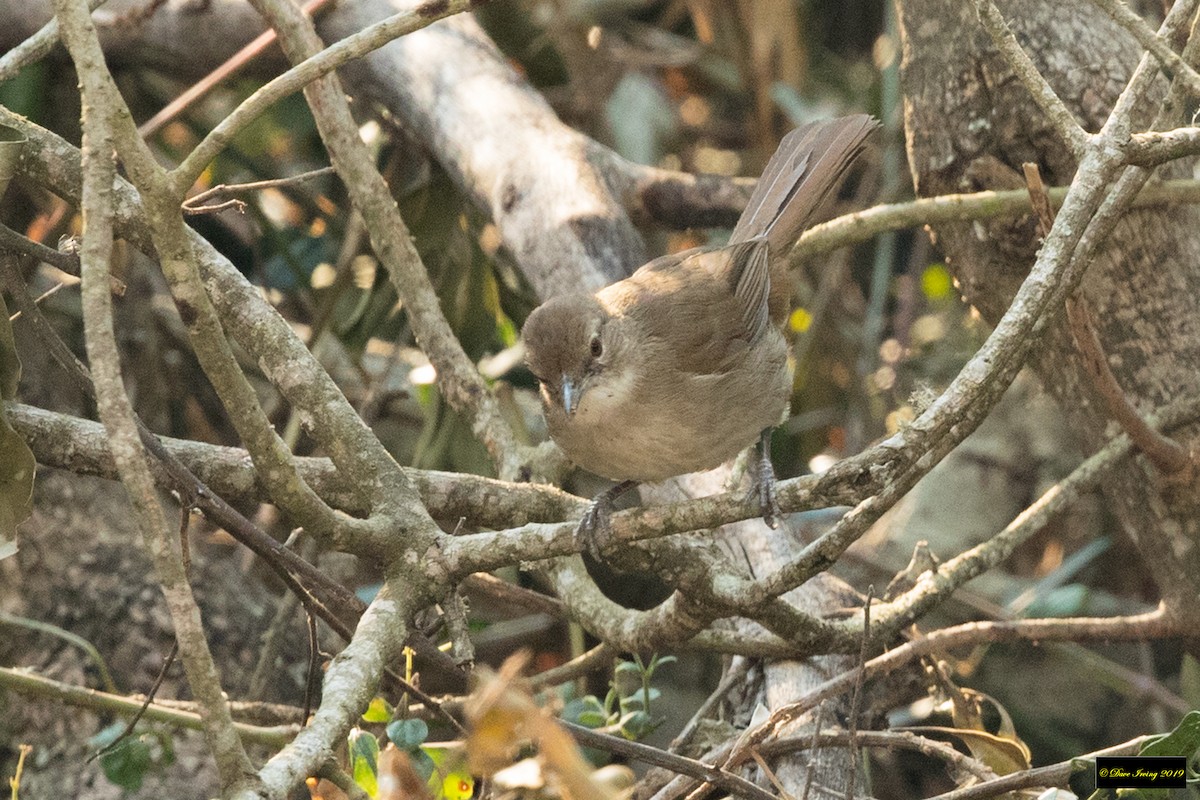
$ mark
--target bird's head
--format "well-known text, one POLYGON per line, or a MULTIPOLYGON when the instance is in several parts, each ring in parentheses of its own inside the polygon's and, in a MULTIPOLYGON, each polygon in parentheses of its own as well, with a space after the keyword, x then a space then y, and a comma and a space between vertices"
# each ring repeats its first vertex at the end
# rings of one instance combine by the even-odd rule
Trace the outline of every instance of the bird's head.
POLYGON ((572 294, 554 297, 533 311, 527 319, 522 332, 526 348, 526 364, 540 383, 543 403, 560 409, 569 416, 574 415, 586 394, 609 368, 618 348, 618 326, 612 325, 613 318, 593 295, 572 294))

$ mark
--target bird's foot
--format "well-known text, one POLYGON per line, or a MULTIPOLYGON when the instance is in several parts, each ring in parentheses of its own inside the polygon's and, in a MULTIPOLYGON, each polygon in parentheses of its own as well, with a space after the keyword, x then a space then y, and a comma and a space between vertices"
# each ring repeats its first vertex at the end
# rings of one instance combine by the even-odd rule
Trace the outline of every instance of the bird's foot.
POLYGON ((588 552, 598 562, 602 557, 602 551, 614 543, 614 537, 611 525, 611 521, 615 500, 622 494, 637 485, 636 481, 626 481, 621 482, 597 495, 588 506, 576 530, 576 543, 580 550, 588 552))
POLYGON ((777 529, 782 519, 782 511, 779 505, 776 488, 776 478, 770 456, 770 431, 766 430, 761 436, 756 458, 752 459, 754 470, 751 488, 747 499, 757 499, 763 521, 772 529, 777 529))

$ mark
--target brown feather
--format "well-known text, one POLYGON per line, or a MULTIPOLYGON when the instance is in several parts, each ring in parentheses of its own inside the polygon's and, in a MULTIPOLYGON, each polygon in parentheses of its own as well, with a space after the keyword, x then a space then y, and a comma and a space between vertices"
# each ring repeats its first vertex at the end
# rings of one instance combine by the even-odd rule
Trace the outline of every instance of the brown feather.
POLYGON ((816 122, 799 127, 786 135, 767 165, 730 237, 731 245, 765 236, 768 244, 771 288, 769 302, 770 316, 777 325, 782 325, 789 311, 789 284, 786 273, 788 252, 834 192, 854 161, 864 149, 866 139, 879 125, 869 115, 853 115, 841 118, 816 122))

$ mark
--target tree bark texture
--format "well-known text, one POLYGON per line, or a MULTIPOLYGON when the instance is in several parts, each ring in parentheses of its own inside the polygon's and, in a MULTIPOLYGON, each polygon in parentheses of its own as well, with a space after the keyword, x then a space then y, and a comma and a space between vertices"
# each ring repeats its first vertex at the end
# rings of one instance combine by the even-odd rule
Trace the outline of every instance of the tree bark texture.
MULTIPOLYGON (((1037 162, 1048 185, 1065 185, 1072 179, 1077 164, 979 24, 973 4, 939 0, 897 0, 903 55, 901 68, 908 155, 918 195, 1022 187, 1022 162, 1037 162)), ((1170 209, 1132 211, 1116 226, 1084 277, 1082 287, 1110 365, 1127 397, 1144 416, 1173 399, 1200 391, 1200 320, 1195 311, 1200 291, 1200 209, 1184 206, 1170 209)), ((1086 3, 1068 5, 1008 0, 996 3, 1018 39, 1043 75, 1088 131, 1098 130, 1137 62, 1141 52, 1129 36, 1096 7, 1086 3)), ((1175 614, 1195 614, 1200 593, 1200 553, 1196 549, 1198 521, 1192 487, 1175 487, 1139 456, 1118 468, 1104 484, 1104 500, 1136 542, 1156 579, 1163 598, 1175 614)), ((1014 222, 938 225, 933 234, 967 300, 993 325, 1003 313, 1034 260, 1039 243, 1032 216, 1014 222)), ((1060 309, 1031 356, 1032 365, 1090 448, 1116 431, 1085 373, 1060 309)), ((1134 127, 1148 127, 1165 92, 1167 82, 1159 80, 1153 97, 1142 98, 1134 127)), ((1159 171, 1163 178, 1190 174, 1190 165, 1174 164, 1159 171)), ((1187 447, 1190 435, 1182 431, 1177 436, 1187 447)))

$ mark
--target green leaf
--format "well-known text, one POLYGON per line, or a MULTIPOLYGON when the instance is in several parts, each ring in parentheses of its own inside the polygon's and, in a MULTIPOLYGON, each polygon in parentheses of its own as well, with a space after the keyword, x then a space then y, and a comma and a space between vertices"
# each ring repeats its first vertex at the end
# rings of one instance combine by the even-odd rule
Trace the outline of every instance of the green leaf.
POLYGON ((420 747, 409 753, 414 772, 424 781, 429 782, 437 765, 427 752, 420 747))
POLYGON ((152 764, 150 747, 138 737, 128 737, 120 742, 114 749, 101 756, 99 760, 105 776, 113 783, 130 792, 136 791, 141 788, 146 773, 152 764))
POLYGON ((387 722, 392 717, 393 709, 391 705, 382 697, 375 697, 371 701, 367 709, 361 717, 365 722, 379 723, 387 722))
MULTIPOLYGON (((102 755, 99 760, 105 776, 113 783, 133 793, 140 789, 148 772, 153 769, 169 766, 174 760, 173 742, 170 733, 153 729, 134 733, 122 740, 110 751, 102 755)), ((100 749, 110 746, 125 730, 125 722, 115 722, 100 731, 89 739, 89 745, 100 749)))
POLYGON ((649 668, 652 673, 660 667, 675 663, 678 661, 677 657, 673 655, 659 656, 656 655, 652 660, 649 668))
POLYGON ((1017 738, 966 727, 924 726, 909 726, 900 729, 917 733, 931 732, 940 733, 957 737, 968 747, 973 757, 982 762, 999 775, 1005 775, 1028 769, 1030 765, 1030 754, 1027 745, 1017 738))
POLYGON ((643 671, 642 667, 631 661, 620 661, 614 668, 614 676, 627 675, 640 676, 643 671))
MULTIPOLYGON (((1187 760, 1187 773, 1189 781, 1189 790, 1193 790, 1196 774, 1195 757, 1200 751, 1200 711, 1191 711, 1183 717, 1174 730, 1149 742, 1143 746, 1139 754, 1143 756, 1184 756, 1187 760)), ((1172 790, 1164 789, 1142 789, 1136 796, 1140 800, 1169 800, 1173 795, 1172 790)))
POLYGON ((427 781, 427 785, 437 800, 469 800, 473 794, 474 781, 466 765, 465 752, 461 746, 450 746, 431 745, 421 747, 419 751, 427 756, 435 766, 427 781))
POLYGON ((606 694, 603 704, 605 711, 611 714, 616 712, 619 706, 620 696, 615 686, 610 686, 609 690, 606 694))
POLYGON ((1190 711, 1180 722, 1174 730, 1144 745, 1139 755, 1148 756, 1181 756, 1190 757, 1200 749, 1200 711, 1190 711))
POLYGON ((621 736, 629 740, 638 740, 653 731, 658 725, 645 711, 638 710, 623 716, 618 729, 621 736))
POLYGON ((357 785, 372 798, 378 794, 378 765, 379 743, 374 735, 355 727, 349 734, 349 745, 352 777, 357 785))
POLYGON ((583 697, 572 700, 565 705, 560 715, 562 719, 593 729, 601 727, 607 724, 608 716, 604 707, 594 695, 588 695, 583 697))
POLYGON ((647 690, 638 690, 634 693, 620 699, 620 706, 622 711, 626 712, 640 709, 649 711, 644 707, 647 693, 649 696, 649 702, 652 704, 661 697, 661 690, 650 686, 647 690))
POLYGON ((1071 583, 1045 592, 1034 598, 1024 610, 1024 614, 1031 617, 1066 617, 1084 613, 1092 592, 1089 586, 1079 583, 1071 583))
POLYGON ((386 732, 389 740, 402 750, 409 751, 415 750, 428 739, 429 732, 427 724, 423 720, 417 719, 395 720, 387 726, 386 732))

